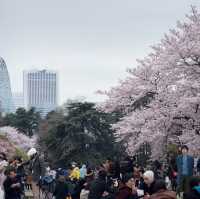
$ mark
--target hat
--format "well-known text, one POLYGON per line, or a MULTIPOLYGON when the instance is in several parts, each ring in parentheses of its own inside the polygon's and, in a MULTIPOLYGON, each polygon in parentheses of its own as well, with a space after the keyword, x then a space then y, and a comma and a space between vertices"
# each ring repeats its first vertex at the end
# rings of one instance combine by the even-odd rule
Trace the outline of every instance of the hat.
POLYGON ((77 163, 76 162, 72 162, 71 165, 73 168, 77 166, 77 163))
POLYGON ((31 148, 27 153, 28 156, 30 157, 36 154, 37 152, 38 151, 34 148, 31 148))

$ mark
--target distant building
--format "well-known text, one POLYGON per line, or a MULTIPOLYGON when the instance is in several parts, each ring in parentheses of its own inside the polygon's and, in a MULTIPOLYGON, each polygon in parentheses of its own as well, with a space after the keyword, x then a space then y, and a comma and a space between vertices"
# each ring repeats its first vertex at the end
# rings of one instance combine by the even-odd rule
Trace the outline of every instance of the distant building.
POLYGON ((24 108, 24 100, 23 93, 13 93, 13 100, 15 111, 19 108, 24 108))
POLYGON ((14 111, 14 107, 12 97, 10 82, 9 74, 7 68, 5 61, 0 56, 0 112, 3 114, 9 113, 14 111))
POLYGON ((49 112, 56 109, 57 105, 58 89, 58 77, 57 72, 53 71, 43 70, 34 70, 30 71, 24 71, 23 76, 23 85, 24 103, 26 108, 29 109, 34 106, 38 112, 39 111, 43 117, 49 112))

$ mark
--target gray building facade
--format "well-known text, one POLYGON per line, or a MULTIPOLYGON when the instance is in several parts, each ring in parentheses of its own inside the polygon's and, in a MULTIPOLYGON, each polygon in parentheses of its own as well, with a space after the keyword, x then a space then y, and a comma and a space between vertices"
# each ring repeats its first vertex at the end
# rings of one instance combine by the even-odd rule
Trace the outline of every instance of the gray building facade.
POLYGON ((24 71, 23 74, 23 87, 24 103, 26 108, 29 109, 32 107, 36 108, 36 110, 40 112, 42 117, 46 116, 47 113, 53 110, 55 110, 58 104, 57 102, 58 94, 58 76, 56 71, 42 70, 34 70, 30 71, 24 71))

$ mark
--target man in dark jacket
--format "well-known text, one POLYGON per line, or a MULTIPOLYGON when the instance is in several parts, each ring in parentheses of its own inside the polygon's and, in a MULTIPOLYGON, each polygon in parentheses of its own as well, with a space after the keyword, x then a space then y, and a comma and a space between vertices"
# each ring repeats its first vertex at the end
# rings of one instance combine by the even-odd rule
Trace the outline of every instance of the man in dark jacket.
POLYGON ((38 183, 41 177, 45 175, 45 167, 44 158, 43 160, 42 156, 39 155, 37 151, 36 153, 31 156, 29 162, 29 170, 31 173, 33 177, 33 181, 37 183, 38 183))
POLYGON ((100 199, 106 190, 106 172, 104 170, 100 170, 102 171, 99 171, 98 178, 92 182, 90 188, 89 187, 90 192, 88 198, 89 199, 100 199))
POLYGON ((3 184, 5 195, 5 199, 21 199, 22 187, 22 186, 19 179, 17 177, 16 173, 14 169, 9 169, 9 171, 7 171, 7 175, 8 175, 6 179, 3 184))
POLYGON ((178 171, 178 192, 185 191, 187 190, 189 178, 193 175, 194 163, 194 158, 192 156, 188 155, 189 148, 187 146, 183 146, 182 149, 182 155, 179 155, 176 160, 177 167, 178 171))
POLYGON ((68 190, 68 186, 66 182, 65 181, 65 177, 63 176, 59 176, 59 179, 57 184, 56 185, 55 190, 53 195, 54 195, 56 199, 66 199, 69 193, 68 190))

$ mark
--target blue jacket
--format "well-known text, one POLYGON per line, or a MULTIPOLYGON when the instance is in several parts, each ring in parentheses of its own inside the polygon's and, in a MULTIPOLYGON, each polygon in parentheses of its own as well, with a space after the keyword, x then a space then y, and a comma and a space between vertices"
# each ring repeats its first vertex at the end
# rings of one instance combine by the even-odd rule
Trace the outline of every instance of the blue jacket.
MULTIPOLYGON (((194 158, 191 156, 187 155, 187 159, 188 171, 188 173, 189 171, 188 176, 192 176, 193 175, 194 163, 194 158)), ((179 155, 176 160, 177 167, 178 171, 178 175, 180 176, 182 175, 183 161, 183 155, 179 155)))

